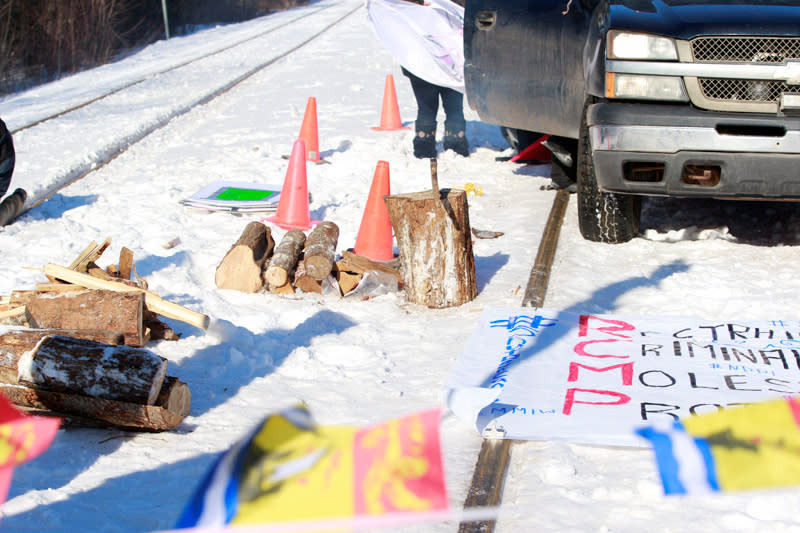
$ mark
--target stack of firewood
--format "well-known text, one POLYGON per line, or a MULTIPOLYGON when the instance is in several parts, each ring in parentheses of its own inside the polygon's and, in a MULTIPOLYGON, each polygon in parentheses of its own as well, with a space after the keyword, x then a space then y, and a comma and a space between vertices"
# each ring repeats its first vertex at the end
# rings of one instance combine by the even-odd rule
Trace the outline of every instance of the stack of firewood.
POLYGON ((314 227, 308 235, 299 230, 288 230, 276 246, 269 227, 259 222, 250 222, 217 267, 215 279, 218 288, 253 293, 266 290, 278 294, 294 294, 296 290, 311 293, 323 293, 326 286, 334 289, 344 296, 355 289, 366 272, 374 270, 392 275, 402 286, 402 273, 392 265, 380 263, 344 250, 338 260, 336 251, 340 229, 334 222, 324 221, 314 227))
POLYGON ((0 391, 20 407, 45 414, 53 414, 86 424, 156 431, 176 427, 189 412, 190 394, 186 384, 166 374, 167 360, 142 348, 150 339, 176 340, 179 336, 166 324, 158 319, 159 315, 181 320, 205 329, 210 321, 208 317, 163 299, 148 289, 146 281, 137 274, 131 250, 123 247, 118 264, 102 269, 95 262, 109 246, 110 238, 100 244, 92 242, 68 267, 48 263, 43 270, 49 281, 36 285, 35 290, 18 290, 0 301, 0 322, 26 328, 5 328, 0 336, 0 391))
POLYGON ((7 323, 39 328, 109 331, 123 332, 125 344, 132 346, 143 346, 151 339, 177 340, 178 335, 156 317, 159 315, 183 321, 204 329, 208 327, 209 317, 163 299, 148 289, 146 281, 137 274, 133 259, 133 252, 127 248, 122 248, 118 265, 111 264, 104 270, 95 263, 110 244, 110 238, 100 244, 93 242, 67 267, 51 264, 46 265, 43 270, 49 282, 37 284, 34 290, 17 290, 0 301, 0 320, 7 323))

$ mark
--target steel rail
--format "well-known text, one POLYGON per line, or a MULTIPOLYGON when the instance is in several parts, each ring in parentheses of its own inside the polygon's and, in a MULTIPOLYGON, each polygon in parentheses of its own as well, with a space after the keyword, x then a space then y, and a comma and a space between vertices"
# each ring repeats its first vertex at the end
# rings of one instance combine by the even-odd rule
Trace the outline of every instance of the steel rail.
MULTIPOLYGON (((495 507, 500 505, 510 454, 511 446, 514 441, 507 439, 484 438, 475 466, 471 482, 463 508, 486 507, 495 507)), ((558 239, 569 199, 569 192, 561 188, 556 194, 537 252, 522 303, 523 307, 540 307, 544 301, 551 269, 557 246, 558 239)), ((495 520, 482 520, 480 521, 462 521, 459 525, 459 533, 493 533, 496 524, 495 520)))
POLYGON ((166 125, 174 119, 183 115, 225 94, 251 77, 310 43, 357 11, 363 8, 363 5, 358 5, 308 38, 292 48, 258 65, 196 101, 192 102, 160 119, 154 124, 138 133, 133 137, 126 138, 119 143, 116 148, 112 147, 102 159, 92 162, 91 168, 62 183, 45 193, 37 201, 26 207, 18 216, 40 205, 59 191, 78 181, 93 172, 102 168, 132 147, 132 146, 166 125))

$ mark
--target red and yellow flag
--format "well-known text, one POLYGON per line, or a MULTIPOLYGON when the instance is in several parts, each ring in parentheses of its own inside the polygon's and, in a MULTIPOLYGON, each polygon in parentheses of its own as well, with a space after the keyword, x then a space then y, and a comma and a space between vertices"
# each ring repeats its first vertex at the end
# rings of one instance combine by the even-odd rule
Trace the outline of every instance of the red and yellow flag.
POLYGON ((305 407, 296 407, 268 417, 251 436, 220 457, 185 510, 177 527, 278 523, 294 521, 324 520, 403 513, 444 511, 448 508, 439 434, 440 413, 438 409, 422 412, 366 428, 338 426, 316 426, 305 407))

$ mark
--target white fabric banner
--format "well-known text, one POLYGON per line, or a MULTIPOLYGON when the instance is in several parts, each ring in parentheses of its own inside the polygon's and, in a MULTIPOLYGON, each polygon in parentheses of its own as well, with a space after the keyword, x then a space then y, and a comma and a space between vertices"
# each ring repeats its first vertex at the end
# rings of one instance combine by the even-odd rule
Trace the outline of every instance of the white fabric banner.
POLYGON ((402 0, 367 0, 366 5, 369 20, 378 39, 398 63, 417 76, 434 84, 464 92, 463 18, 464 14, 463 8, 448 0, 426 0, 425 5, 421 5, 402 0))
POLYGON ((635 429, 655 422, 704 413, 770 398, 796 396, 800 391, 800 321, 776 320, 738 322, 710 321, 687 317, 621 317, 609 315, 582 315, 549 309, 485 309, 445 384, 444 401, 456 416, 485 436, 530 440, 566 440, 589 443, 646 447, 648 442, 634 434, 635 429))

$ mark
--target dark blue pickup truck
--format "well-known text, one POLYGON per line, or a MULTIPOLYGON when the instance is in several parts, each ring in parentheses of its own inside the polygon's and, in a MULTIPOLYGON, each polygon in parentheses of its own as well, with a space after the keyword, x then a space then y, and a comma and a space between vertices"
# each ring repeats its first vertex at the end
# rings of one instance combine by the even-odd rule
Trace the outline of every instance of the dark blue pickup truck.
POLYGON ((800 1, 776 0, 466 0, 464 30, 466 91, 469 103, 483 121, 521 132, 532 131, 550 134, 554 180, 576 179, 580 231, 587 240, 622 243, 638 235, 642 195, 736 199, 800 200, 800 1))

